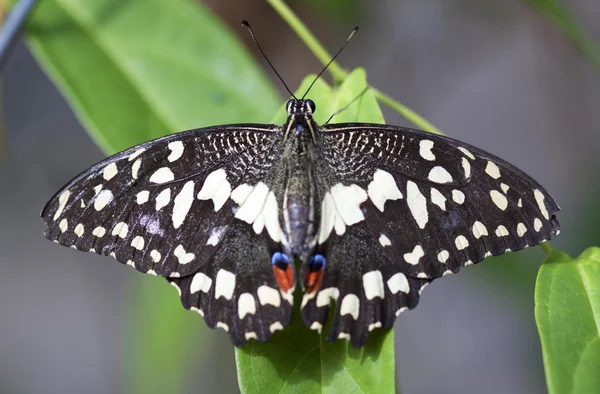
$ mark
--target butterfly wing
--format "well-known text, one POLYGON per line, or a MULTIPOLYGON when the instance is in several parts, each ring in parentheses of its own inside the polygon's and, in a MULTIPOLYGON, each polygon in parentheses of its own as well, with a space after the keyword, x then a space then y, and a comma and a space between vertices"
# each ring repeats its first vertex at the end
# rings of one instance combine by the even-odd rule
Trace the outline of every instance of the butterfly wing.
POLYGON ((202 314, 210 327, 220 327, 230 332, 236 345, 240 346, 249 338, 267 340, 275 330, 289 324, 292 306, 281 299, 270 262, 271 251, 277 246, 272 235, 243 220, 234 220, 236 213, 261 182, 270 179, 271 166, 280 158, 281 127, 248 124, 206 128, 179 133, 141 144, 117 154, 95 165, 64 186, 48 203, 41 213, 47 227, 45 234, 48 239, 79 250, 107 255, 142 272, 165 277, 180 290, 183 305, 202 314))
POLYGON ((321 127, 320 137, 323 174, 319 177, 328 180, 323 191, 322 218, 318 249, 326 256, 327 264, 319 290, 305 294, 302 312, 306 324, 319 329, 325 321, 331 299, 337 300, 329 339, 348 337, 355 346, 363 345, 369 331, 376 327, 391 327, 396 315, 417 305, 421 290, 434 279, 444 275, 458 272, 461 267, 479 262, 489 255, 496 255, 538 244, 559 233, 559 226, 554 214, 560 209, 553 198, 533 179, 512 165, 482 150, 450 138, 394 126, 367 124, 338 124, 321 127))

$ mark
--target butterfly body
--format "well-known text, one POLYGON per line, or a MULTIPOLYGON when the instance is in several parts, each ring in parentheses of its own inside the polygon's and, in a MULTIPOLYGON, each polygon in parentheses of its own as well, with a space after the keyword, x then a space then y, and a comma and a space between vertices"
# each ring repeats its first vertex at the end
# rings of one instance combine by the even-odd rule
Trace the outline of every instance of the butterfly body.
POLYGON ((290 323, 297 281, 303 292, 301 311, 305 325, 320 332, 330 314, 332 318, 328 339, 349 339, 354 346, 362 346, 373 328, 390 328, 398 314, 417 305, 423 288, 433 280, 494 255, 536 245, 558 234, 557 203, 537 182, 512 165, 480 149, 446 137, 394 126, 356 123, 319 125, 311 118, 316 106, 311 100, 290 100, 287 105, 288 119, 282 126, 253 124, 226 125, 188 131, 147 142, 117 154, 88 169, 63 187, 48 203, 41 214, 47 224, 46 237, 65 246, 110 256, 142 272, 162 276, 179 290, 183 306, 201 314, 209 326, 227 330, 238 347, 250 339, 265 341, 290 323), (300 261, 300 271, 295 273, 295 262, 300 261))

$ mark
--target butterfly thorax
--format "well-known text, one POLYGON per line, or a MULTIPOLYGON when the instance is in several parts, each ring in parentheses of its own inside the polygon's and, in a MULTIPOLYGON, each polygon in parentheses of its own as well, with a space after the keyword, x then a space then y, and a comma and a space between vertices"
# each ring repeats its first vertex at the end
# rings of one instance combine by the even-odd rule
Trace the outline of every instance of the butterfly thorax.
POLYGON ((283 194, 283 225, 284 245, 287 249, 286 253, 305 262, 311 257, 315 248, 319 219, 319 198, 316 180, 317 156, 317 149, 314 132, 316 128, 311 116, 315 105, 309 100, 291 100, 288 104, 288 120, 284 126, 286 133, 284 139, 284 153, 282 159, 284 171, 283 194))

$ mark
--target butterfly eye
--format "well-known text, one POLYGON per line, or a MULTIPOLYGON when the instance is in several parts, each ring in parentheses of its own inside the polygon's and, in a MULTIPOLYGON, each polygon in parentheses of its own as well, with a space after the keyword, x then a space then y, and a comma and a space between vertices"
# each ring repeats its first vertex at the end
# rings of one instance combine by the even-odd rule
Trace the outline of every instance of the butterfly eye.
POLYGON ((308 99, 307 99, 305 103, 310 109, 311 113, 314 113, 316 109, 316 105, 315 104, 312 100, 308 99))
POLYGON ((291 99, 287 102, 286 106, 286 110, 288 114, 290 114, 292 107, 295 102, 295 100, 291 99))

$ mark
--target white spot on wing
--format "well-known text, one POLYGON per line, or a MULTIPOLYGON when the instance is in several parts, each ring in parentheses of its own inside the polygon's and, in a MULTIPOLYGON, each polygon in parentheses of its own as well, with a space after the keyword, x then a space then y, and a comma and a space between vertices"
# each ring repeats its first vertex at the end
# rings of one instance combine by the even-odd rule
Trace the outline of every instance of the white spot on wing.
POLYGON ((492 200, 497 207, 502 210, 506 210, 508 204, 508 200, 506 198, 503 194, 496 190, 491 190, 490 192, 490 196, 492 200))
POLYGON ((319 291, 317 296, 316 305, 318 307, 329 306, 330 303, 332 299, 337 300, 339 296, 339 291, 336 287, 331 287, 326 289, 319 291))
POLYGON ((498 166, 493 162, 488 160, 485 171, 488 175, 494 179, 499 179, 501 175, 498 166))
POLYGON ((284 327, 283 326, 280 322, 275 322, 269 326, 269 329, 271 333, 272 333, 279 330, 283 330, 284 327))
POLYGON ((217 322, 216 325, 217 328, 222 328, 225 332, 229 332, 229 326, 225 323, 221 322, 217 322))
POLYGON ((231 194, 231 186, 227 179, 226 171, 221 168, 210 173, 206 178, 202 187, 197 196, 198 199, 203 200, 213 199, 214 211, 216 212, 220 210, 230 196, 231 194))
POLYGON ((345 186, 340 183, 338 183, 331 188, 331 194, 333 198, 337 212, 347 226, 352 225, 364 220, 364 215, 359 206, 363 202, 367 199, 367 193, 362 188, 357 185, 353 184, 349 186, 345 186))
POLYGON ((128 224, 124 222, 120 222, 116 224, 112 231, 112 236, 117 236, 124 239, 127 236, 129 228, 128 229, 128 224))
POLYGON ((216 278, 215 293, 215 299, 222 297, 226 298, 227 300, 231 300, 233 296, 234 291, 236 282, 236 278, 234 273, 227 271, 223 269, 220 269, 217 274, 216 278))
POLYGON ((81 237, 84 233, 84 228, 83 224, 80 223, 75 227, 74 232, 78 237, 81 237))
POLYGON ((212 279, 203 273, 198 271, 194 276, 190 285, 190 293, 193 294, 200 291, 205 292, 203 293, 208 293, 212 285, 212 279))
POLYGON ((409 293, 410 287, 408 281, 406 277, 403 273, 399 272, 391 277, 387 282, 388 287, 393 295, 400 291, 404 293, 409 293))
POLYGON ((332 196, 329 192, 326 192, 321 205, 321 220, 318 239, 319 244, 323 244, 327 239, 333 228, 337 214, 332 196))
POLYGON ((104 236, 106 232, 106 229, 103 227, 97 227, 92 231, 92 235, 100 238, 104 236))
POLYGON ((143 249, 145 245, 145 241, 143 237, 139 236, 137 236, 132 240, 131 245, 132 247, 138 250, 142 250, 143 249))
POLYGON ((160 261, 161 259, 161 255, 157 250, 153 250, 150 252, 150 256, 153 261, 154 262, 156 263, 160 261))
POLYGON ((462 235, 460 235, 455 238, 455 245, 458 250, 462 250, 468 247, 469 245, 469 243, 466 237, 462 235))
POLYGON ((111 203, 114 197, 113 196, 112 192, 109 190, 101 190, 94 200, 94 207, 96 211, 100 211, 110 203, 111 203))
POLYGON ((171 151, 167 159, 169 162, 173 162, 179 159, 183 154, 184 150, 184 146, 182 142, 180 141, 173 141, 168 144, 168 149, 171 151))
POLYGON ((459 190, 453 190, 452 193, 452 200, 458 204, 463 204, 465 200, 465 196, 463 192, 459 190))
POLYGON ((396 316, 396 317, 400 315, 403 312, 409 309, 407 308, 409 307, 401 307, 401 308, 397 310, 395 314, 396 316))
POLYGON ((477 221, 473 224, 472 230, 473 236, 477 239, 481 238, 483 236, 488 236, 488 232, 486 227, 481 222, 477 221))
POLYGON ((426 203, 426 199, 420 191, 415 183, 411 181, 407 181, 407 202, 412 215, 419 227, 419 228, 424 229, 426 224, 428 221, 428 213, 426 203))
POLYGON ((527 230, 526 226, 522 223, 518 223, 517 228, 517 232, 518 236, 522 237, 527 231, 527 230))
POLYGON ((434 161, 436 158, 434 154, 431 151, 434 145, 433 141, 429 140, 421 140, 419 143, 419 153, 422 158, 429 161, 434 161))
POLYGON ((538 232, 542 229, 543 225, 540 219, 538 218, 537 217, 534 221, 534 229, 537 233, 538 232))
POLYGON ((132 173, 132 177, 133 179, 137 179, 138 177, 139 170, 141 166, 141 159, 137 159, 132 165, 131 169, 132 173))
POLYGON ((220 226, 212 229, 211 232, 210 236, 207 241, 206 245, 216 246, 218 244, 225 233, 228 227, 229 226, 220 226))
POLYGON ((246 200, 249 195, 253 189, 253 187, 248 184, 240 184, 239 186, 234 189, 231 193, 231 199, 237 204, 241 206, 246 200))
POLYGON ((152 175, 149 180, 150 182, 160 184, 172 181, 174 180, 174 175, 170 168, 166 167, 162 167, 155 171, 152 175))
POLYGON ((496 236, 501 237, 510 235, 506 227, 502 225, 500 225, 496 228, 495 232, 496 236))
POLYGON ((366 298, 370 300, 376 297, 379 297, 383 299, 385 295, 384 291, 384 287, 382 275, 379 270, 374 270, 367 273, 363 275, 363 286, 366 298))
POLYGON ((360 301, 358 297, 354 294, 347 294, 343 299, 341 303, 340 310, 340 315, 343 316, 350 313, 354 320, 358 319, 360 311, 360 301))
POLYGON ((316 321, 311 324, 310 329, 315 330, 320 334, 322 332, 323 326, 322 324, 316 321))
POLYGON ((260 214, 264 206, 269 193, 269 189, 267 185, 260 180, 254 187, 238 210, 235 215, 236 218, 244 221, 250 224, 253 223, 260 214))
POLYGON ((469 178, 471 174, 471 168, 470 163, 467 159, 463 157, 461 161, 461 162, 465 176, 465 178, 469 178))
POLYGON ((403 256, 406 262, 413 265, 417 265, 419 262, 420 258, 424 256, 424 252, 421 246, 422 245, 416 245, 413 250, 413 251, 409 253, 405 253, 403 256))
POLYGON ((142 148, 140 149, 139 149, 134 152, 129 156, 128 161, 132 161, 133 160, 146 150, 146 148, 142 148))
POLYGON ((114 177, 118 173, 118 169, 116 163, 111 163, 105 167, 103 171, 103 178, 108 181, 114 177))
POLYGON ((428 176, 428 179, 433 182, 443 184, 449 183, 453 181, 453 179, 449 172, 447 170, 440 166, 436 166, 431 169, 428 176))
POLYGON ((143 190, 145 191, 140 191, 136 196, 136 201, 138 205, 141 205, 148 201, 149 197, 149 191, 147 190, 143 190))
POLYGON ((383 247, 390 246, 391 246, 391 242, 389 238, 385 235, 380 233, 379 242, 383 247))
POLYGON ((239 296, 238 302, 238 313, 239 319, 243 319, 247 314, 254 315, 256 312, 256 307, 255 300, 253 295, 249 293, 244 293, 239 296))
POLYGON ((158 211, 170 203, 171 196, 171 192, 170 188, 167 188, 160 192, 156 198, 156 211, 158 211))
POLYGON ((510 188, 507 184, 503 183, 501 183, 501 187, 502 191, 506 194, 510 188))
POLYGON ((545 200, 545 197, 541 191, 535 188, 534 192, 534 196, 537 203, 540 211, 545 219, 549 220, 549 214, 546 208, 544 200, 545 200))
POLYGON ((458 149, 469 158, 472 160, 476 159, 475 158, 473 154, 465 148, 461 147, 458 148, 458 149))
POLYGON ((172 216, 173 226, 176 230, 180 227, 184 221, 192 205, 194 198, 194 181, 187 181, 177 196, 175 196, 172 216))
POLYGON ((53 220, 57 220, 60 216, 62 213, 71 194, 72 193, 68 190, 67 190, 62 193, 61 194, 58 199, 59 204, 57 210, 54 215, 53 220))
POLYGON ((187 253, 182 245, 178 245, 175 249, 174 251, 174 255, 178 260, 179 264, 187 264, 191 262, 195 258, 195 254, 193 253, 187 253))
POLYGON ((388 200, 396 200, 404 197, 398 188, 395 180, 391 174, 378 168, 373 175, 373 179, 369 184, 367 189, 369 198, 370 198, 375 206, 382 212, 384 211, 385 202, 388 200))
POLYGON ((446 199, 437 189, 433 188, 431 188, 431 195, 430 193, 432 203, 438 206, 444 211, 446 210, 446 206, 445 205, 446 199))
POLYGON ((64 233, 68 228, 68 223, 66 219, 62 219, 59 224, 59 227, 62 233, 64 233))
POLYGON ((439 262, 444 263, 448 260, 449 256, 449 252, 446 250, 442 250, 438 253, 437 257, 439 262))
POLYGON ((265 305, 269 304, 274 306, 279 307, 281 303, 281 296, 278 290, 268 286, 262 284, 257 290, 257 294, 261 305, 265 305))

